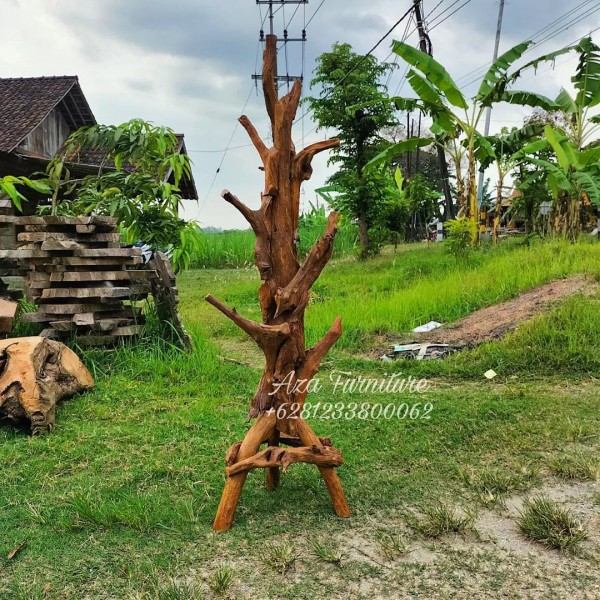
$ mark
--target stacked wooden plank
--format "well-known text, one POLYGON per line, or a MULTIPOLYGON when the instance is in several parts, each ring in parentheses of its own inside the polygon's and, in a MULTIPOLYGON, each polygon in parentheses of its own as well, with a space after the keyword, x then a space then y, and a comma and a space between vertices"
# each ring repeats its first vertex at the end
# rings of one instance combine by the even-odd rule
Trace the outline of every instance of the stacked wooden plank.
POLYGON ((25 287, 28 299, 39 307, 37 311, 23 315, 24 320, 42 323, 46 326, 42 335, 58 339, 77 336, 79 343, 91 345, 109 345, 120 339, 138 334, 143 328, 141 309, 135 303, 146 298, 151 289, 151 282, 155 275, 153 270, 136 269, 142 262, 140 249, 121 247, 115 219, 101 216, 77 217, 33 217, 13 217, 18 228, 18 250, 0 250, 0 260, 16 259, 25 271, 25 287))

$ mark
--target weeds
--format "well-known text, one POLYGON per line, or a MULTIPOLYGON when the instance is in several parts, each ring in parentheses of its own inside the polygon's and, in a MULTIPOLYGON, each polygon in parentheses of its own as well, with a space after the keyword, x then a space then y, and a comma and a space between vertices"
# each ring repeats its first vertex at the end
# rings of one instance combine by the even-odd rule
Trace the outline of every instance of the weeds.
POLYGON ((209 580, 209 585, 212 591, 216 594, 222 595, 230 588, 234 575, 234 569, 226 565, 220 565, 212 575, 209 580))
POLYGON ((537 473, 529 467, 525 467, 518 472, 501 470, 496 468, 483 469, 479 471, 466 470, 462 470, 461 474, 468 488, 474 492, 481 503, 488 507, 505 505, 506 496, 517 491, 523 491, 531 487, 537 479, 537 473))
POLYGON ((581 544, 587 537, 587 532, 582 522, 578 519, 567 509, 563 509, 555 502, 547 498, 539 496, 526 501, 517 522, 520 529, 527 538, 541 543, 550 548, 557 549, 566 553, 578 553, 581 544))
POLYGON ((266 544, 261 557, 265 566, 273 569, 283 575, 289 571, 294 567, 296 559, 296 552, 293 544, 286 542, 278 544, 272 543, 266 544))
POLYGON ((328 543, 324 543, 316 540, 311 543, 311 550, 313 554, 318 560, 340 566, 342 561, 347 555, 337 546, 330 542, 328 543))
POLYGON ((382 533, 377 536, 377 542, 380 554, 382 554, 386 559, 391 561, 410 552, 410 548, 402 536, 394 533, 382 533))
POLYGON ((567 455, 565 454, 551 458, 549 463, 549 467, 552 473, 564 479, 587 481, 597 481, 600 471, 600 464, 598 460, 582 452, 567 455))
POLYGON ((455 533, 463 535, 469 530, 471 530, 475 519, 475 515, 458 509, 441 501, 426 505, 421 506, 420 511, 420 516, 416 516, 412 513, 407 513, 407 519, 409 526, 425 537, 435 539, 447 534, 455 533))

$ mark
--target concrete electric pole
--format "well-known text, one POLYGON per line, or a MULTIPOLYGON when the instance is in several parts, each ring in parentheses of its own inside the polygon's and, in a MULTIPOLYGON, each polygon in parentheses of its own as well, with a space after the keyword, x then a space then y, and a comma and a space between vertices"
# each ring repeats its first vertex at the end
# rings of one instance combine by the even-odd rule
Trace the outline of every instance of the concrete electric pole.
MULTIPOLYGON (((498 57, 502 25, 505 0, 500 0, 499 5, 499 10, 496 34, 493 58, 494 63, 498 57)), ((483 194, 484 171, 480 170, 479 174, 478 189, 478 203, 481 205, 483 194)), ((489 135, 492 107, 488 107, 486 113, 484 128, 484 137, 489 135)))

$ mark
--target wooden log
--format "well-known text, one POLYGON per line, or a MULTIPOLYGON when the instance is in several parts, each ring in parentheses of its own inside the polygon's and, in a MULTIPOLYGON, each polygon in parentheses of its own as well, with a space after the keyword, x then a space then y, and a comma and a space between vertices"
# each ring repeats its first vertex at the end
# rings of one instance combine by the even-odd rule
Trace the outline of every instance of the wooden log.
POLYGON ((48 304, 44 304, 39 307, 41 312, 51 315, 61 314, 68 315, 72 315, 89 312, 106 312, 115 310, 115 304, 118 306, 121 302, 116 300, 114 304, 92 303, 87 304, 83 303, 48 304))
MULTIPOLYGON (((126 255, 120 256, 106 256, 100 255, 95 259, 92 254, 86 257, 74 256, 51 256, 49 252, 45 252, 43 256, 25 256, 20 258, 28 258, 33 265, 49 271, 65 271, 64 266, 91 267, 112 267, 124 265, 131 265, 142 264, 143 260, 142 256, 130 256, 126 255), (54 269, 51 267, 59 267, 54 269)), ((43 251, 27 251, 30 252, 36 252, 41 255, 43 251)))
POLYGON ((19 249, 15 250, 0 250, 0 260, 19 260, 41 258, 48 258, 51 256, 50 252, 44 251, 37 249, 19 249))
POLYGON ((18 225, 71 225, 75 226, 80 225, 88 225, 92 224, 96 225, 117 226, 117 219, 113 217, 93 215, 95 216, 66 217, 68 216, 20 216, 16 217, 14 222, 18 225))
MULTIPOLYGON (((227 478, 213 525, 213 528, 218 531, 226 531, 231 527, 237 506, 248 472, 246 471, 227 478)), ((244 439, 240 445, 237 457, 238 460, 244 460, 255 454, 260 447, 262 440, 269 436, 276 423, 275 414, 262 413, 257 419, 248 431, 244 439)))
POLYGON ((97 226, 93 224, 78 224, 74 227, 76 227, 76 232, 80 234, 91 234, 95 232, 97 226))
POLYGON ((74 318, 82 315, 75 315, 72 320, 49 321, 49 326, 59 331, 76 331, 81 327, 88 327, 93 331, 110 331, 122 326, 135 325, 135 322, 129 318, 115 318, 105 319, 101 318, 95 319, 93 314, 91 315, 91 322, 75 322, 74 318))
POLYGON ((85 313, 80 313, 73 315, 71 321, 74 325, 79 326, 93 326, 95 322, 95 316, 93 312, 89 312, 85 313))
POLYGON ((154 272, 149 270, 114 270, 110 271, 72 271, 53 273, 49 276, 51 282, 63 282, 67 283, 74 282, 120 281, 133 281, 150 279, 154 276, 154 272))
POLYGON ((244 460, 239 460, 234 464, 226 468, 226 475, 231 476, 258 468, 266 468, 281 467, 285 472, 290 465, 296 463, 305 463, 314 464, 323 467, 337 467, 344 463, 340 452, 337 448, 319 446, 315 446, 309 447, 296 447, 282 448, 275 446, 269 446, 264 450, 244 460))
POLYGON ((141 257, 141 250, 138 248, 108 248, 92 249, 80 248, 74 250, 74 257, 97 257, 118 258, 122 257, 126 258, 133 257, 141 257))
POLYGON ((28 288, 37 290, 42 289, 49 287, 50 283, 50 278, 46 273, 46 278, 44 279, 41 278, 31 279, 27 276, 26 287, 28 288))
POLYGON ((72 350, 62 344, 39 337, 26 337, 0 341, 0 355, 3 363, 0 378, 0 416, 19 422, 25 420, 30 421, 32 434, 37 434, 50 430, 54 425, 56 404, 60 399, 91 388, 94 382, 91 375, 72 350))
POLYGON ((67 240, 63 241, 46 241, 42 242, 40 246, 41 250, 54 251, 68 251, 70 252, 74 250, 84 248, 81 244, 71 240, 67 240))

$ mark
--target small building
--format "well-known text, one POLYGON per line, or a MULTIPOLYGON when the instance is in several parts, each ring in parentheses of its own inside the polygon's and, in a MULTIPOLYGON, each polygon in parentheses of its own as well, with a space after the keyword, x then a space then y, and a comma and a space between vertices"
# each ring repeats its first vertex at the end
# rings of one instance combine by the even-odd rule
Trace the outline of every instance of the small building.
MULTIPOLYGON (((43 171, 71 133, 82 127, 96 124, 96 120, 80 86, 77 76, 54 76, 56 77, 0 78, 0 178, 7 175, 28 176, 37 171, 43 171)), ((104 157, 102 152, 82 152, 76 163, 69 166, 73 175, 83 176, 97 171, 104 157)), ((16 243, 14 227, 5 225, 0 231, 0 248, 14 248, 16 243)), ((184 199, 198 199, 194 179, 185 177, 180 183, 181 194, 184 199)), ((14 209, 8 199, 0 199, 0 214, 11 214, 14 209)), ((34 213, 39 200, 32 197, 32 201, 23 205, 23 213, 28 214, 34 213)), ((179 152, 186 153, 183 133, 179 134, 179 152)))

